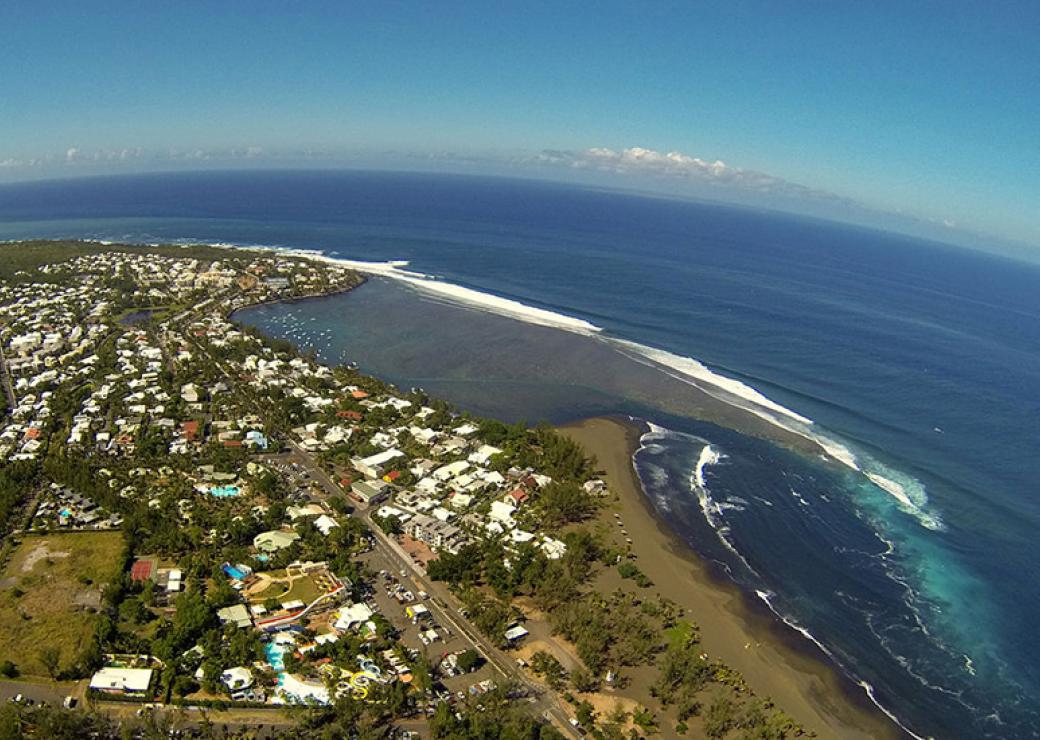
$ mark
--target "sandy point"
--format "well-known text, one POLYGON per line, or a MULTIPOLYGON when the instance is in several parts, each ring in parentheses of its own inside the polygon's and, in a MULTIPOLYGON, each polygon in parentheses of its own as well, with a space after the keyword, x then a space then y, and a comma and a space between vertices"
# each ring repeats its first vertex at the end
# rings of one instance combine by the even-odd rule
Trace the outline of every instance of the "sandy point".
POLYGON ((597 460, 597 466, 615 497, 602 514, 605 520, 620 515, 639 566, 666 597, 683 607, 689 618, 700 626, 704 650, 742 673, 749 686, 761 697, 768 697, 803 726, 824 738, 903 738, 901 730, 871 702, 856 684, 826 661, 825 656, 765 609, 748 598, 733 584, 711 570, 657 515, 643 492, 631 461, 645 426, 621 417, 587 419, 561 426, 560 431, 583 445, 597 460))

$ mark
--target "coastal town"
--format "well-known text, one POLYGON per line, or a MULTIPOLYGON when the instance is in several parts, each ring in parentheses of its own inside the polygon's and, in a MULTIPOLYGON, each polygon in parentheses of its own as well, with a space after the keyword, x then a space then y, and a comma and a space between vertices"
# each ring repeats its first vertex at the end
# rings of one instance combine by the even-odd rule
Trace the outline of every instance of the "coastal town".
POLYGON ((639 570, 610 486, 578 443, 546 425, 509 424, 471 416, 417 389, 398 389, 345 364, 325 365, 316 355, 237 323, 234 312, 260 303, 300 300, 356 289, 364 278, 335 263, 277 251, 40 242, 3 246, 12 255, 0 272, 0 376, 8 411, 0 422, 0 521, 4 522, 0 588, 0 674, 8 711, 46 737, 48 723, 81 722, 79 731, 218 737, 605 737, 686 736, 776 738, 804 735, 801 728, 700 647, 696 625, 639 570))

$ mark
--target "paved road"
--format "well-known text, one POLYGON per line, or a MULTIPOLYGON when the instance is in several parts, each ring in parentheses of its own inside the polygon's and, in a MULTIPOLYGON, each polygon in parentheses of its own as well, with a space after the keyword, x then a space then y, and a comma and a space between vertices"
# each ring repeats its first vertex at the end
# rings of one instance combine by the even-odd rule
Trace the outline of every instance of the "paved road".
POLYGON ((38 703, 44 702, 54 705, 60 705, 67 694, 72 693, 77 694, 76 685, 68 685, 11 680, 13 681, 4 680, 0 682, 0 702, 8 702, 19 694, 38 703))
POLYGON ((535 685, 520 669, 513 658, 490 643, 459 611, 457 600, 445 586, 429 579, 414 561, 371 520, 371 512, 366 509, 357 513, 375 535, 376 549, 398 573, 407 572, 415 583, 415 590, 422 590, 436 597, 424 603, 440 621, 448 623, 457 634, 464 636, 485 659, 493 666, 500 676, 507 678, 525 689, 535 700, 533 707, 544 717, 551 720, 563 733, 573 737, 581 737, 569 723, 569 716, 563 709, 554 693, 546 691, 535 685))
POLYGON ((3 352, 2 343, 0 343, 0 378, 2 378, 3 386, 7 401, 9 410, 13 411, 17 405, 17 400, 14 391, 5 356, 3 352))
MULTIPOLYGON (((429 580, 421 570, 371 519, 367 506, 360 504, 355 514, 360 516, 374 534, 377 549, 395 572, 404 571, 410 573, 419 590, 423 590, 438 597, 437 602, 428 604, 435 616, 451 625, 457 634, 464 636, 495 668, 504 677, 509 677, 518 685, 524 687, 535 700, 533 707, 567 736, 578 739, 581 735, 569 724, 569 716, 563 709, 555 693, 544 691, 527 677, 511 658, 489 643, 470 622, 461 615, 456 599, 444 586, 429 580)), ((309 452, 290 439, 288 443, 296 458, 315 482, 319 484, 329 497, 344 496, 342 491, 309 452)), ((216 361, 201 342, 195 342, 197 348, 208 355, 210 359, 228 379, 234 381, 232 374, 222 363, 216 361)), ((185 318, 192 310, 180 314, 177 318, 185 318)), ((264 410, 257 404, 258 414, 264 410)))

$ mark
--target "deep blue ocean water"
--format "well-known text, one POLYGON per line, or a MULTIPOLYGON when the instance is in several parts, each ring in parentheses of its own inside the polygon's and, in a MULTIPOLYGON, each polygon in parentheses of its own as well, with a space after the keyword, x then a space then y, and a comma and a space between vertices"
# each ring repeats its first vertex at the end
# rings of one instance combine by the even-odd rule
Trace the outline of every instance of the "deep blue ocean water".
POLYGON ((380 173, 211 173, 96 179, 0 187, 0 239, 70 236, 147 242, 181 240, 317 249, 329 255, 369 261, 408 260, 410 270, 588 322, 603 329, 597 338, 450 306, 399 281, 382 278, 347 296, 256 310, 246 320, 319 349, 328 360, 348 358, 396 382, 417 384, 475 410, 509 417, 563 420, 583 413, 628 412, 654 423, 635 461, 649 498, 688 542, 810 639, 912 732, 922 736, 1019 738, 1040 735, 1040 585, 1037 577, 1040 546, 1040 268, 1034 265, 884 233, 776 214, 525 181, 380 173), (694 358, 815 423, 798 426, 855 456, 855 469, 802 456, 695 419, 673 400, 692 379, 680 358, 694 358))

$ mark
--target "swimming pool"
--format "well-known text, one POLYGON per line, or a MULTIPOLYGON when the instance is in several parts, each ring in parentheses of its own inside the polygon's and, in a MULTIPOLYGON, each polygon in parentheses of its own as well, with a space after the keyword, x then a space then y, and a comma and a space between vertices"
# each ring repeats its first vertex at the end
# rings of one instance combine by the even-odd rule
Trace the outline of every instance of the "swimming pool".
POLYGON ((210 487, 209 492, 212 496, 221 498, 226 497, 234 497, 240 495, 240 489, 238 486, 226 485, 224 486, 216 486, 210 487))
POLYGON ((244 580, 248 575, 238 568, 229 564, 225 564, 222 568, 225 573, 231 578, 238 580, 244 580))

